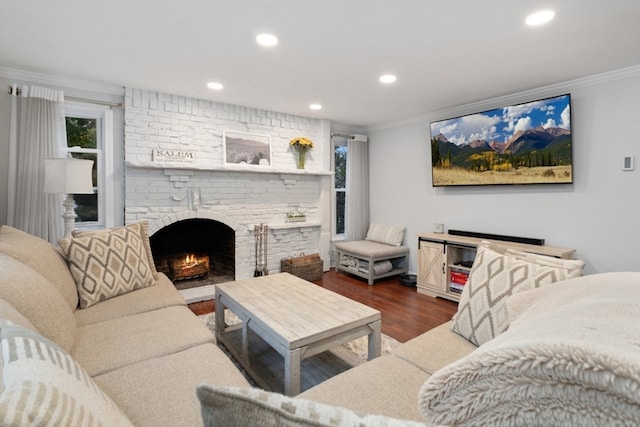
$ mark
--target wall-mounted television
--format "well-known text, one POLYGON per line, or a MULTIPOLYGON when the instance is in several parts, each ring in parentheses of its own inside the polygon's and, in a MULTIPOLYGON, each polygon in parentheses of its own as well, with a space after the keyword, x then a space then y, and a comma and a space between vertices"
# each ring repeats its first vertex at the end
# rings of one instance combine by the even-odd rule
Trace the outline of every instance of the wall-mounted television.
POLYGON ((430 123, 432 178, 433 187, 515 184, 573 184, 571 116, 571 94, 556 96, 430 123))

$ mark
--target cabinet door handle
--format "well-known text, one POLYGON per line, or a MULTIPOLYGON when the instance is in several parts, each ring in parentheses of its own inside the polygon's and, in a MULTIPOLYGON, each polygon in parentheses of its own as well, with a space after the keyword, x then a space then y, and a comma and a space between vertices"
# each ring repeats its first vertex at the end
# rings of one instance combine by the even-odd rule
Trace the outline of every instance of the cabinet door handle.
POLYGON ((445 267, 445 263, 443 263, 442 266, 442 273, 445 274, 446 274, 445 267))

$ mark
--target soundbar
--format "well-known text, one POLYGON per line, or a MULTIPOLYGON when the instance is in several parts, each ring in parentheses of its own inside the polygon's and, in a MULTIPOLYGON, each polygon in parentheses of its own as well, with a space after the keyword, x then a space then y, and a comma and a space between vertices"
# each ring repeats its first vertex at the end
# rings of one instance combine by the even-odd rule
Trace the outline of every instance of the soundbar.
POLYGON ((545 243, 544 239, 530 238, 514 236, 500 235, 467 231, 459 230, 451 230, 451 229, 447 232, 452 235, 456 235, 468 237, 472 237, 484 239, 495 240, 507 241, 519 243, 543 246, 545 243))

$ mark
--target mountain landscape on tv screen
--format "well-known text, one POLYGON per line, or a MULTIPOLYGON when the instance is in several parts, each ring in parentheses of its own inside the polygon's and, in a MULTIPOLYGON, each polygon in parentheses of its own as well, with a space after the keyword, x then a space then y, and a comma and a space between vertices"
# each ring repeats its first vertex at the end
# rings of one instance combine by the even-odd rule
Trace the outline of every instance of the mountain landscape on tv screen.
POLYGON ((554 183, 572 183, 572 139, 569 115, 570 109, 568 95, 467 116, 432 123, 431 155, 434 186, 463 185, 554 183), (532 123, 541 123, 534 127, 532 123))

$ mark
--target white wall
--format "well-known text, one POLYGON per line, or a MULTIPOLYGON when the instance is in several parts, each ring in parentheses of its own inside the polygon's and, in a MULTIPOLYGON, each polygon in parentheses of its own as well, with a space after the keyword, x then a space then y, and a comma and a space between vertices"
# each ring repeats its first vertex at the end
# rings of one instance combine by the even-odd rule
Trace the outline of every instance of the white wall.
POLYGON ((411 248, 410 271, 417 270, 417 233, 431 232, 434 221, 444 223, 446 228, 545 239, 546 244, 577 249, 576 257, 586 262, 585 273, 640 270, 640 66, 607 74, 565 83, 431 114, 409 123, 370 130, 371 218, 373 222, 403 225, 407 227, 407 241, 411 248), (568 92, 572 97, 573 153, 574 161, 574 185, 553 185, 435 188, 431 185, 429 123, 433 121, 568 92), (636 168, 631 172, 622 172, 622 158, 629 155, 635 156, 636 168))

